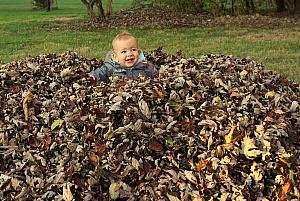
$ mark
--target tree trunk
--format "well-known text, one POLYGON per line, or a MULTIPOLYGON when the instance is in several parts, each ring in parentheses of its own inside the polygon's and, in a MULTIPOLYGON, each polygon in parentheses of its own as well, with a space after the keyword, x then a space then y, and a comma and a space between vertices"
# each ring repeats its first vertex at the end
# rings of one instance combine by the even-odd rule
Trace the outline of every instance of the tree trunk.
POLYGON ((286 9, 284 0, 276 0, 277 13, 278 12, 282 12, 286 11, 286 9))
POLYGON ((246 14, 250 14, 250 5, 249 0, 245 0, 245 4, 246 10, 245 9, 246 14))
POLYGON ((299 15, 300 11, 300 0, 294 0, 294 9, 295 13, 298 13, 299 15))
POLYGON ((47 0, 47 12, 50 12, 51 10, 51 0, 47 0))
POLYGON ((255 13, 255 9, 256 11, 255 6, 253 0, 250 0, 250 2, 252 13, 255 13))
POLYGON ((93 10, 94 6, 95 1, 93 0, 91 2, 90 0, 90 5, 93 10))
POLYGON ((104 11, 102 3, 102 0, 95 0, 96 5, 98 10, 98 14, 101 19, 105 18, 104 17, 104 11))
POLYGON ((246 13, 247 14, 253 14, 255 12, 255 8, 253 0, 243 0, 245 1, 246 13))
POLYGON ((106 9, 106 16, 109 16, 111 14, 112 10, 112 0, 107 0, 106 9))
POLYGON ((231 0, 231 15, 234 15, 234 0, 231 0))
POLYGON ((92 21, 93 22, 97 22, 98 20, 89 2, 86 1, 88 0, 81 0, 82 3, 86 6, 88 13, 88 14, 90 17, 92 21))

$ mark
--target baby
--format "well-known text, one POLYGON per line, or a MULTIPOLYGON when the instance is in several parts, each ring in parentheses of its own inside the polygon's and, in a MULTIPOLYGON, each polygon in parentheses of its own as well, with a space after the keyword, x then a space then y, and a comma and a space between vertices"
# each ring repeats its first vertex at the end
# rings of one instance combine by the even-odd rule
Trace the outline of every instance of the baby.
POLYGON ((128 78, 136 79, 140 76, 143 76, 153 78, 158 74, 158 72, 154 65, 147 61, 143 53, 139 48, 137 39, 128 32, 124 32, 119 34, 113 39, 112 44, 112 50, 108 52, 108 53, 102 66, 90 72, 89 76, 98 81, 109 81, 109 77, 114 76, 118 76, 119 79, 128 78))

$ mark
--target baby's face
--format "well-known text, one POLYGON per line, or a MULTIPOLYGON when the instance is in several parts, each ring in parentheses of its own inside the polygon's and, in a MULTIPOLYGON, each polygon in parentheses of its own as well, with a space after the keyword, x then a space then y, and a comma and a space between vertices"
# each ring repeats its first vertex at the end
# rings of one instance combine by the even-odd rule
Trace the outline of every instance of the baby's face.
POLYGON ((123 66, 126 67, 130 67, 134 66, 137 62, 139 58, 139 54, 138 45, 136 39, 132 37, 128 37, 130 38, 122 39, 118 40, 114 42, 113 47, 113 51, 112 58, 118 62, 123 66))

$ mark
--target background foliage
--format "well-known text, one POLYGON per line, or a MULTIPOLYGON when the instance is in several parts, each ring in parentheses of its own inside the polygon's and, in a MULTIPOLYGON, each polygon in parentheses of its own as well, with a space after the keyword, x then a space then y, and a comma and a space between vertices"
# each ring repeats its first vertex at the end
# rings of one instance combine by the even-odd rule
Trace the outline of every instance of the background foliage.
POLYGON ((53 9, 57 9, 58 7, 57 0, 32 0, 32 8, 37 10, 42 9, 46 9, 48 6, 49 1, 50 3, 50 7, 48 8, 53 9))
POLYGON ((262 13, 268 11, 276 10, 280 12, 286 11, 290 13, 300 13, 300 1, 298 0, 237 0, 187 0, 183 1, 179 0, 134 0, 133 2, 135 6, 167 7, 166 6, 182 11, 197 12, 205 11, 217 15, 232 14, 230 15, 243 14, 252 14, 256 12, 262 13))

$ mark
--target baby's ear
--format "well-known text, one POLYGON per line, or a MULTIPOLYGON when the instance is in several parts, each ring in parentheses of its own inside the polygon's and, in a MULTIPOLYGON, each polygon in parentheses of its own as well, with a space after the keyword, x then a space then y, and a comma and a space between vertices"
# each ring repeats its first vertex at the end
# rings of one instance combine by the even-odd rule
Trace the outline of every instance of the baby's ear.
POLYGON ((114 60, 116 60, 116 55, 113 51, 111 54, 111 58, 114 60))

